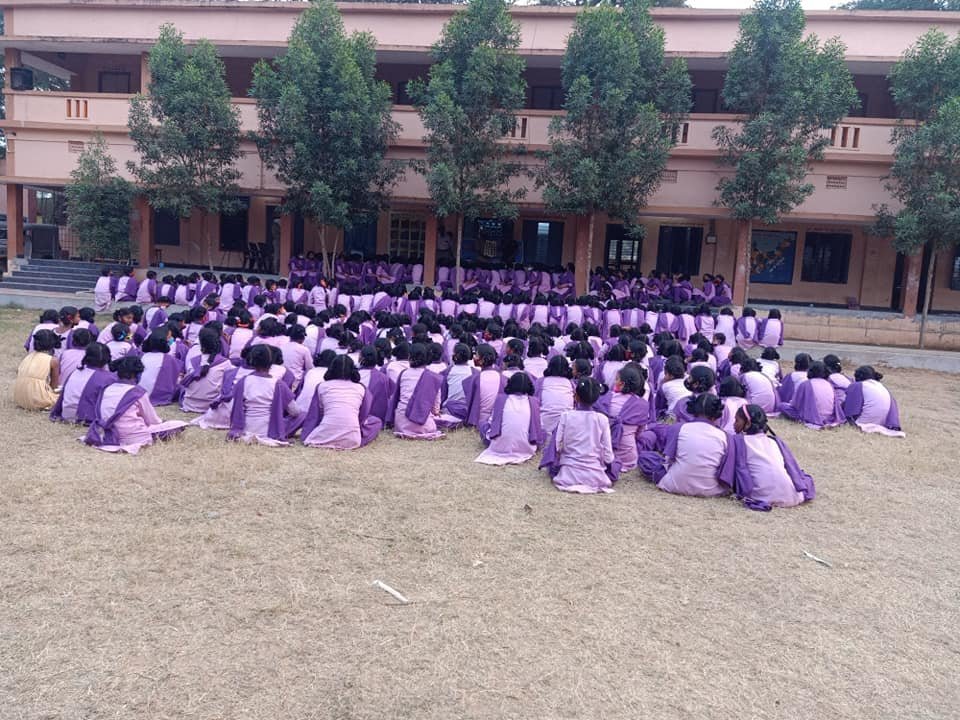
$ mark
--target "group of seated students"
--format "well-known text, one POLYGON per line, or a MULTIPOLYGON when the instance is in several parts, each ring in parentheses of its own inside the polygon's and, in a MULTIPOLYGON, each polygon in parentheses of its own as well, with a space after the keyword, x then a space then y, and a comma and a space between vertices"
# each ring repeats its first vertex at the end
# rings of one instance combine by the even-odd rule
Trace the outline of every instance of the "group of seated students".
MULTIPOLYGON (((94 307, 97 312, 105 312, 113 303, 146 305, 164 297, 181 306, 198 304, 212 292, 221 297, 221 309, 226 313, 239 298, 251 305, 250 296, 264 294, 268 301, 282 303, 289 299, 314 305, 317 309, 335 287, 346 288, 355 295, 373 294, 382 287, 395 297, 404 293, 408 285, 423 283, 423 264, 398 262, 382 255, 367 261, 338 258, 334 264, 334 278, 325 279, 319 259, 309 254, 291 259, 289 277, 277 280, 209 272, 158 276, 155 270, 148 271, 143 281, 138 281, 133 267, 116 274, 111 268, 104 268, 94 288, 94 307)), ((442 292, 455 290, 458 295, 470 294, 499 303, 507 295, 519 303, 530 303, 539 295, 547 305, 561 305, 575 302, 574 267, 550 268, 543 266, 468 266, 457 269, 443 266, 437 268, 433 285, 442 292)), ((695 287, 689 276, 652 271, 646 276, 636 271, 624 271, 598 267, 590 274, 588 296, 595 296, 600 302, 633 301, 642 304, 704 305, 715 308, 731 304, 731 289, 721 275, 704 274, 701 287, 695 287)))
POLYGON ((402 439, 433 440, 458 427, 474 428, 485 448, 475 460, 494 465, 526 462, 543 450, 540 467, 547 469, 556 488, 577 493, 610 492, 619 477, 636 470, 667 492, 700 496, 737 495, 752 509, 796 505, 814 497, 814 484, 767 421, 780 415, 819 429, 851 421, 865 431, 902 436, 896 404, 873 367, 860 367, 851 381, 834 355, 815 362, 806 354, 797 355, 794 372, 782 378, 777 347, 782 344, 783 322, 777 309, 761 320, 750 307, 737 319, 728 307, 715 316, 707 305, 691 307, 589 296, 558 304, 538 296, 521 303, 509 293, 444 292, 439 300, 430 288, 398 293, 380 285, 371 293, 334 285, 300 300, 277 302, 247 282, 224 312, 223 293, 233 294, 227 281, 182 311, 172 312, 172 297, 162 297, 145 309, 138 305, 119 307, 102 331, 95 326, 91 308, 45 311, 27 340, 15 388, 15 402, 28 409, 51 409, 51 419, 89 425, 84 441, 103 450, 131 452, 185 429, 186 420, 161 420, 154 407, 177 403, 195 427, 224 431, 230 440, 284 447, 299 439, 305 446, 346 450, 365 446, 385 427, 402 439), (747 352, 762 347, 758 360, 747 352))

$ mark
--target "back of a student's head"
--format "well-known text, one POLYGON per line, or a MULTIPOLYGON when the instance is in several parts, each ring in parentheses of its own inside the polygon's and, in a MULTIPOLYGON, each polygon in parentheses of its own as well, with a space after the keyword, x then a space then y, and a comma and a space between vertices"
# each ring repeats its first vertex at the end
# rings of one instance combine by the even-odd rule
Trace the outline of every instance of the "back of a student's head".
POLYGON ((86 346, 82 362, 81 367, 93 369, 102 369, 110 363, 111 359, 111 354, 109 348, 104 344, 97 342, 92 342, 86 346))
POLYGON ((81 349, 87 347, 94 339, 93 334, 88 330, 84 328, 75 328, 70 335, 72 347, 76 349, 81 349))
POLYGON ((742 384, 738 378, 734 376, 728 376, 721 381, 718 387, 718 393, 721 398, 731 397, 746 398, 746 392, 742 384))
POLYGON ((620 384, 620 393, 641 396, 645 393, 645 381, 640 368, 633 363, 627 363, 617 374, 620 384))
POLYGON ((111 327, 110 332, 111 336, 114 341, 123 341, 127 340, 130 330, 129 326, 118 322, 111 327))
POLYGON ((778 361, 780 358, 780 356, 776 349, 772 347, 767 347, 763 349, 761 355, 761 359, 767 360, 778 361))
POLYGON ((120 380, 136 380, 143 373, 145 368, 139 356, 127 355, 119 359, 110 363, 110 367, 117 375, 120 380))
POLYGON ((714 371, 708 366, 699 365, 692 368, 684 383, 685 387, 691 392, 695 394, 699 394, 709 392, 715 386, 716 378, 714 371))
POLYGON ((718 332, 714 334, 714 343, 718 346, 724 346, 726 343, 726 337, 724 333, 718 332))
POLYGON ((393 347, 392 352, 393 359, 402 361, 409 360, 410 356, 411 348, 410 344, 406 342, 401 342, 393 347))
POLYGON ((413 368, 420 368, 426 366, 430 362, 428 346, 422 343, 413 343, 410 347, 409 357, 410 367, 413 368))
POLYGON ((325 381, 338 380, 344 380, 356 383, 360 382, 361 378, 352 358, 346 354, 340 354, 334 358, 324 376, 325 381))
POLYGON ((663 370, 664 374, 669 375, 673 380, 683 378, 685 374, 685 365, 683 357, 679 355, 672 355, 667 358, 664 364, 663 370))
POLYGON ((475 356, 477 360, 477 364, 482 368, 486 368, 493 367, 497 359, 497 354, 494 348, 487 344, 479 344, 475 351, 475 356))
POLYGON ((508 379, 505 388, 505 393, 509 395, 533 395, 535 391, 535 387, 533 382, 529 376, 524 372, 517 372, 508 379))
POLYGON ((857 368, 854 373, 854 380, 857 382, 865 382, 870 380, 881 381, 884 375, 871 366, 865 365, 857 368))
POLYGON ((599 399, 605 390, 604 386, 593 378, 588 376, 583 376, 577 380, 575 388, 575 397, 582 407, 592 407, 599 399))
POLYGON ((810 364, 807 370, 807 375, 808 379, 828 379, 830 374, 831 373, 823 361, 815 361, 810 364))
POLYGON ((165 328, 160 327, 154 330, 145 338, 141 346, 141 350, 145 353, 156 353, 167 354, 170 348, 168 340, 168 334, 165 328))
POLYGON ((723 415, 723 402, 716 396, 709 393, 703 393, 698 395, 693 395, 688 399, 686 407, 687 412, 693 417, 702 417, 712 422, 717 420, 723 415))

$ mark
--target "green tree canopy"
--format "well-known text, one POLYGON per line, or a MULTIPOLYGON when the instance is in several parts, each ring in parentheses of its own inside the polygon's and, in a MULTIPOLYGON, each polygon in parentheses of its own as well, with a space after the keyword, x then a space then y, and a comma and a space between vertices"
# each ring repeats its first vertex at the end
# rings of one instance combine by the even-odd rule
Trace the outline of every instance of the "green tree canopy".
MULTIPOLYGON (((408 90, 427 131, 426 162, 416 167, 425 177, 438 216, 459 215, 456 243, 456 267, 459 268, 462 246, 463 220, 481 217, 507 218, 516 216, 516 202, 525 196, 525 189, 511 187, 511 182, 523 169, 514 159, 515 150, 501 140, 515 125, 517 112, 525 103, 524 61, 517 53, 520 40, 519 28, 508 12, 508 4, 503 0, 471 0, 464 10, 455 14, 444 27, 441 37, 433 46, 429 77, 411 82, 408 90)), ((459 286, 459 270, 454 276, 459 286)))
POLYGON ((822 131, 837 124, 858 102, 851 74, 845 63, 845 46, 836 38, 820 43, 815 34, 804 37, 805 17, 799 0, 757 0, 753 10, 741 19, 740 34, 728 58, 729 66, 723 89, 724 102, 734 112, 745 116, 738 126, 718 126, 712 131, 724 164, 734 172, 719 182, 720 203, 729 209, 732 216, 744 223, 734 283, 742 288, 745 301, 750 272, 749 243, 751 222, 758 219, 771 225, 805 200, 815 189, 806 179, 811 161, 821 159, 829 141, 822 131))
POLYGON ((239 112, 231 104, 230 92, 225 79, 225 68, 214 46, 206 40, 200 40, 192 50, 188 50, 181 34, 171 25, 164 25, 149 56, 150 82, 147 94, 133 97, 129 117, 130 136, 141 160, 127 164, 152 207, 188 217, 196 210, 202 213, 202 231, 209 265, 213 265, 213 250, 209 230, 208 214, 235 212, 238 202, 240 172, 234 166, 240 155, 241 138, 239 112))
POLYGON ((933 290, 937 252, 960 245, 960 35, 951 40, 939 29, 931 29, 907 50, 890 74, 893 96, 904 119, 893 131, 894 159, 887 187, 901 207, 896 213, 884 205, 877 208, 876 232, 893 236, 893 244, 899 251, 912 255, 927 247, 929 258, 920 337, 921 348, 925 340, 926 321, 933 290))
POLYGON ((960 0, 854 0, 838 6, 838 9, 857 10, 917 11, 955 11, 960 10, 960 0))
POLYGON ((386 160, 387 150, 398 129, 391 116, 391 91, 389 85, 376 79, 375 40, 368 32, 346 36, 341 15, 332 0, 314 0, 294 25, 286 52, 271 64, 261 60, 255 68, 251 95, 256 98, 261 129, 255 138, 264 162, 287 187, 284 205, 285 212, 297 212, 321 224, 321 248, 329 278, 332 272, 332 255, 327 255, 325 226, 347 228, 371 220, 384 205, 400 171, 397 165, 386 160))
MULTIPOLYGON (((587 254, 592 253, 593 217, 599 210, 624 220, 630 228, 638 229, 638 213, 659 184, 672 145, 676 123, 689 110, 691 85, 684 60, 665 63, 663 30, 652 22, 645 2, 632 1, 621 11, 605 5, 579 14, 568 40, 562 68, 566 115, 556 117, 551 126, 551 146, 540 178, 545 202, 554 211, 591 217, 587 254)), ((584 291, 588 268, 579 268, 578 291, 584 291)))
POLYGON ((71 173, 71 182, 66 188, 69 227, 79 236, 81 256, 87 259, 102 259, 125 260, 130 259, 130 210, 135 188, 130 182, 118 176, 116 161, 108 152, 106 140, 98 133, 79 156, 77 166, 71 173))

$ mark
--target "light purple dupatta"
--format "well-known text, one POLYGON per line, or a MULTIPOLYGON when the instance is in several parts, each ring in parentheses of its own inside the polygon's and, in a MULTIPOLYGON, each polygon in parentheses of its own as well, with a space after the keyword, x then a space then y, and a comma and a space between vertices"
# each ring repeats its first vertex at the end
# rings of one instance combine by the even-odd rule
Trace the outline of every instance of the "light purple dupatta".
MULTIPOLYGON (((379 434, 383 426, 381 419, 371 413, 372 403, 372 393, 366 387, 358 416, 361 437, 360 447, 364 447, 374 440, 379 434)), ((301 433, 301 438, 306 439, 322 422, 324 410, 317 387, 314 393, 310 406, 302 422, 301 433)))
MULTIPOLYGON (((182 389, 186 388, 201 377, 202 361, 202 356, 193 356, 189 362, 189 368, 180 383, 182 389)), ((221 354, 217 354, 213 359, 209 366, 210 369, 224 362, 229 362, 228 358, 221 354)))
MULTIPOLYGON (((560 458, 556 446, 556 432, 552 432, 544 448, 541 461, 537 469, 546 469, 550 477, 553 478, 559 473, 561 467, 560 462, 560 458)), ((605 473, 612 483, 616 483, 619 478, 621 469, 621 463, 615 459, 612 463, 604 466, 605 473)), ((566 412, 596 412, 591 408, 578 407, 576 410, 566 412)))
MULTIPOLYGON (((423 425, 431 414, 437 397, 441 390, 443 383, 443 378, 438 374, 424 368, 408 403, 404 414, 407 419, 416 424, 423 425)), ((390 404, 387 415, 387 423, 392 424, 394 420, 397 406, 399 405, 401 389, 401 380, 407 369, 400 373, 394 392, 394 396, 390 404)))
MULTIPOLYGON (((90 424, 96 420, 98 402, 100 394, 104 388, 118 380, 114 373, 98 368, 88 380, 81 393, 77 407, 76 424, 90 424)), ((62 416, 63 396, 62 391, 50 413, 50 420, 55 421, 64 421, 62 416)))
MULTIPOLYGON (((489 367, 464 379, 463 386, 467 409, 465 421, 466 424, 473 427, 479 427, 479 417, 481 406, 479 389, 480 385, 480 377, 483 372, 498 372, 490 367, 489 367)), ((500 380, 499 393, 502 393, 506 384, 506 379, 501 375, 500 380)))
POLYGON ((812 429, 822 429, 826 427, 832 427, 843 424, 846 418, 839 393, 834 390, 834 405, 832 417, 822 418, 816 402, 816 392, 810 380, 797 387, 792 402, 778 403, 778 411, 790 419, 804 424, 812 429))
MULTIPOLYGON (((112 415, 105 419, 97 418, 90 426, 84 440, 87 445, 98 447, 105 446, 116 446, 121 444, 115 428, 116 421, 128 410, 142 398, 146 395, 145 389, 135 385, 129 385, 130 389, 122 397, 112 415)), ((98 409, 103 395, 102 389, 96 403, 98 409)))
POLYGON ((618 445, 622 438, 625 425, 636 426, 642 429, 648 424, 650 411, 649 404, 645 399, 636 395, 631 395, 621 408, 620 414, 614 418, 611 414, 612 391, 600 397, 594 408, 609 417, 611 432, 611 439, 614 446, 618 445))
MULTIPOLYGON (((281 380, 276 382, 270 412, 270 420, 268 426, 268 437, 274 440, 285 441, 297 431, 304 419, 303 414, 289 418, 285 417, 285 409, 294 400, 294 396, 288 385, 281 380)), ((245 376, 234 384, 232 392, 234 400, 231 412, 231 424, 227 436, 227 440, 237 440, 243 436, 245 428, 245 409, 243 401, 245 380, 251 376, 245 376)))
MULTIPOLYGON (((496 398, 488 427, 485 432, 481 431, 481 438, 486 445, 493 439, 499 437, 502 433, 503 414, 507 398, 510 397, 502 391, 496 398)), ((528 442, 533 445, 539 446, 543 444, 544 436, 540 421, 540 403, 536 397, 528 396, 530 411, 530 416, 528 428, 528 442)))
MULTIPOLYGON (((743 435, 738 434, 732 436, 724 462, 721 467, 721 481, 733 488, 734 494, 743 500, 744 506, 752 510, 769 511, 773 508, 769 503, 751 497, 755 487, 755 481, 749 469, 748 458, 748 449, 743 435)), ((805 502, 813 500, 816 496, 814 479, 800 468, 793 454, 780 438, 774 436, 773 439, 783 456, 785 469, 793 484, 795 490, 803 496, 805 502)))

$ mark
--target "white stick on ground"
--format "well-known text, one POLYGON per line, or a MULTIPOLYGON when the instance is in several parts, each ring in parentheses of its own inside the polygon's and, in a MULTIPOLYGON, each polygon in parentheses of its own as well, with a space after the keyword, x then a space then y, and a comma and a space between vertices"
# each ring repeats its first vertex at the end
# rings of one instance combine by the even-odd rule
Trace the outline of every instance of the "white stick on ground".
POLYGON ((406 597, 390 586, 384 583, 380 580, 375 580, 372 584, 373 586, 383 590, 392 596, 401 603, 406 604, 410 602, 406 597))
POLYGON ((809 558, 820 564, 832 569, 832 564, 828 561, 818 557, 804 550, 804 554, 809 558))

